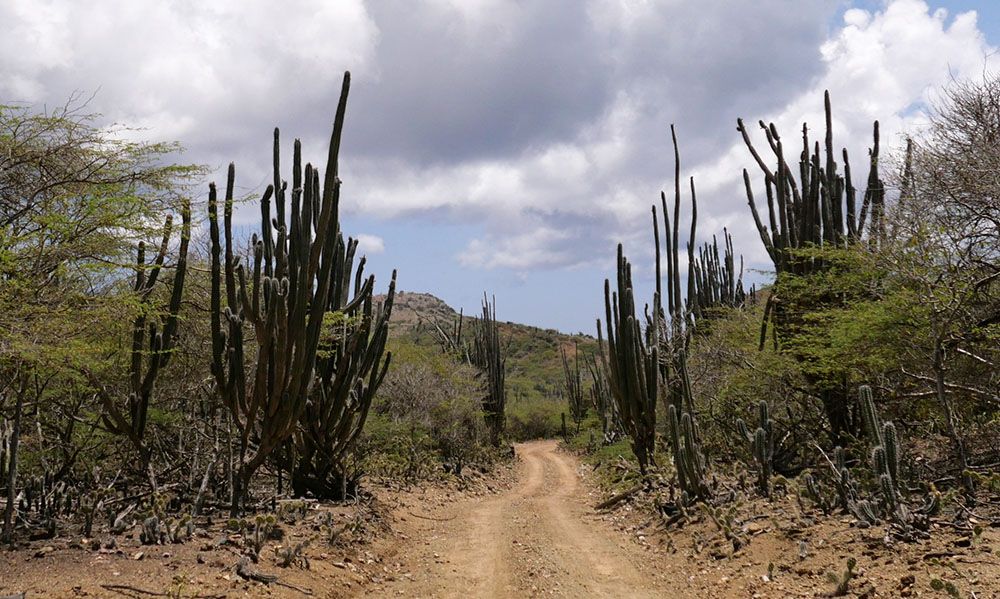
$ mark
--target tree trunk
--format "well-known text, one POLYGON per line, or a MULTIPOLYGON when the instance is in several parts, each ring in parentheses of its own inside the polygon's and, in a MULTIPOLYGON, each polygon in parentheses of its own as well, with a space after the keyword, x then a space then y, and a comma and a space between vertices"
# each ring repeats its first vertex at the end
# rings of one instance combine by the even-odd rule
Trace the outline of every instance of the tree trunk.
POLYGON ((938 338, 935 348, 933 369, 935 373, 936 394, 944 412, 948 433, 953 443, 956 456, 959 460, 960 478, 967 497, 974 498, 974 483, 968 475, 968 458, 963 436, 959 431, 959 423, 952 402, 947 393, 945 373, 945 352, 942 341, 938 338))
POLYGON ((14 518, 15 512, 16 487, 17 481, 17 467, 18 449, 24 400, 27 385, 25 380, 18 392, 15 407, 14 419, 9 451, 9 466, 7 475, 7 500, 4 518, 3 541, 13 547, 14 543, 13 531, 16 523, 14 518))

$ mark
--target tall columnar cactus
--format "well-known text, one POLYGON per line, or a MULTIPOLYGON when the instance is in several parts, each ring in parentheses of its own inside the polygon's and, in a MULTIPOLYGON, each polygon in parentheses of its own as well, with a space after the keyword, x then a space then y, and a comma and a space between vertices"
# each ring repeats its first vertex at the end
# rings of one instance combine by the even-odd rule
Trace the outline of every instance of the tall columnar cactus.
POLYGON ((213 354, 211 369, 217 394, 228 409, 239 435, 239 464, 234 476, 232 512, 238 513, 254 472, 294 434, 310 400, 314 399, 318 356, 332 296, 344 293, 351 274, 344 271, 344 247, 339 227, 340 180, 338 176, 338 159, 351 75, 346 72, 334 122, 322 186, 320 172, 308 163, 302 168, 300 142, 294 144, 290 214, 286 220, 286 183, 280 178, 279 133, 275 129, 273 154, 274 180, 260 198, 260 233, 252 238, 252 265, 249 273, 234 255, 232 220, 235 167, 230 165, 223 208, 224 216, 225 255, 223 263, 216 185, 210 185, 209 214, 211 245, 211 299, 213 354), (252 326, 255 351, 245 352, 244 324, 252 326))
POLYGON ((496 307, 495 300, 491 303, 484 293, 481 317, 473 322, 474 337, 469 356, 471 364, 478 369, 485 381, 485 392, 482 402, 483 411, 490 442, 495 448, 500 446, 505 426, 505 413, 506 397, 505 378, 506 348, 502 346, 498 323, 496 319, 496 307))
POLYGON ((824 268, 822 261, 796 255, 793 250, 829 245, 840 246, 860 241, 867 225, 871 242, 877 245, 883 233, 885 186, 878 174, 879 148, 879 123, 875 122, 873 128, 873 145, 869 153, 869 172, 860 210, 857 205, 857 191, 852 183, 851 168, 846 149, 842 151, 843 174, 839 173, 833 143, 832 114, 829 92, 824 92, 825 126, 824 151, 821 155, 819 142, 811 146, 806 125, 802 130, 802 147, 798 168, 799 182, 786 160, 785 146, 774 124, 766 125, 761 120, 760 124, 778 165, 772 170, 756 150, 742 119, 738 119, 738 128, 748 149, 764 175, 768 214, 768 225, 764 224, 755 201, 749 174, 745 169, 744 178, 749 203, 757 229, 778 273, 787 272, 807 273, 824 268))
POLYGON ((677 479, 682 495, 682 503, 687 504, 697 500, 704 500, 711 497, 711 492, 707 483, 705 457, 698 439, 699 435, 695 421, 689 412, 680 412, 675 405, 668 405, 668 431, 674 458, 674 462, 677 472, 677 479))
MULTIPOLYGON (((680 156, 675 128, 670 126, 674 152, 674 201, 672 222, 665 192, 661 192, 660 201, 663 221, 666 279, 664 284, 659 216, 655 204, 652 209, 655 256, 655 290, 651 311, 645 311, 646 326, 643 332, 636 316, 630 266, 623 254, 622 246, 618 245, 618 292, 612 295, 609 281, 605 280, 605 300, 610 360, 608 368, 612 391, 625 429, 632 439, 634 451, 644 473, 652 455, 655 423, 655 403, 661 397, 677 412, 678 432, 686 416, 696 434, 694 399, 686 370, 686 351, 698 319, 709 317, 712 309, 722 305, 732 297, 743 295, 742 286, 735 277, 735 264, 728 234, 724 265, 719 259, 717 246, 711 258, 706 254, 700 267, 696 264, 697 197, 693 177, 689 181, 691 200, 691 221, 686 249, 688 257, 686 294, 682 293, 680 258, 680 215, 682 202, 680 156)), ((692 482, 692 498, 708 497, 701 478, 692 482)), ((703 470, 690 468, 684 467, 692 473, 703 470)), ((692 448, 699 440, 693 437, 692 448)))
POLYGON ((871 388, 866 385, 859 387, 859 401, 865 430, 871 447, 870 454, 871 464, 878 481, 878 488, 885 513, 898 524, 905 526, 909 524, 910 516, 900 494, 899 466, 900 460, 900 448, 897 430, 892 422, 882 422, 876 409, 871 388))
POLYGON ((758 425, 752 434, 743 419, 737 419, 738 432, 750 446, 752 456, 757 466, 758 478, 758 487, 762 495, 766 497, 770 497, 770 480, 773 468, 774 441, 773 422, 770 417, 768 403, 762 399, 758 405, 758 425))
POLYGON ((396 276, 394 271, 385 302, 375 309, 373 298, 374 276, 363 279, 364 257, 360 262, 354 277, 354 297, 349 299, 348 292, 357 240, 348 240, 346 246, 341 238, 338 242, 331 290, 317 356, 316 382, 294 438, 295 451, 292 469, 292 486, 296 496, 309 493, 318 498, 340 500, 356 494, 358 472, 352 474, 347 471, 346 461, 366 421, 373 399, 389 368, 392 354, 385 351, 390 317, 395 293, 396 276))
MULTIPOLYGON (((586 364, 591 378, 590 397, 594 409, 601 421, 603 438, 605 444, 615 443, 623 429, 617 406, 612 395, 605 366, 603 342, 599 347, 597 354, 591 356, 586 364)), ((601 324, 598 320, 598 330, 601 324)))
MULTIPOLYGON (((605 279, 605 303, 607 343, 608 353, 606 367, 610 389, 642 474, 646 474, 653 459, 656 420, 655 411, 659 395, 660 381, 658 340, 655 336, 660 329, 658 321, 653 324, 654 341, 648 345, 636 315, 631 266, 624 254, 623 247, 619 243, 617 253, 617 291, 612 293, 610 280, 605 279)), ((604 345, 601 324, 598 320, 599 343, 604 345)))
POLYGON ((694 276, 693 294, 687 299, 689 310, 694 314, 695 320, 704 320, 720 308, 734 308, 742 306, 748 297, 743 285, 743 262, 741 256, 738 272, 731 236, 725 228, 723 232, 724 246, 723 253, 720 258, 718 241, 714 235, 711 244, 705 243, 699 250, 697 258, 689 272, 689 276, 694 276))
POLYGON ((156 487, 155 477, 150 469, 151 456, 145 437, 149 409, 157 377, 169 363, 175 343, 186 272, 188 248, 191 234, 191 213, 189 201, 184 200, 181 211, 182 227, 170 298, 164 319, 150 318, 151 296, 165 264, 173 227, 173 218, 168 216, 164 225, 162 239, 156 255, 151 263, 146 263, 144 243, 139 242, 136 259, 136 275, 132 290, 140 306, 139 314, 134 318, 129 368, 127 410, 120 409, 118 402, 93 373, 87 373, 103 406, 102 419, 108 431, 126 437, 139 454, 141 469, 148 474, 152 487, 156 487))
POLYGON ((579 362, 579 350, 578 345, 574 343, 574 363, 570 364, 565 348, 559 348, 563 367, 564 379, 564 389, 568 404, 570 415, 576 425, 578 432, 582 421, 586 418, 588 411, 588 404, 583 392, 581 372, 579 362))

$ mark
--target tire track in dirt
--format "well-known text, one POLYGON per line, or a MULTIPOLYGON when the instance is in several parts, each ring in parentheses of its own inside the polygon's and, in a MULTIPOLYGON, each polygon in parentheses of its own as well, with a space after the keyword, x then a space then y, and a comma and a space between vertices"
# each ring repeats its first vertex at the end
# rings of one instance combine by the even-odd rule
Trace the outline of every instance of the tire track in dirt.
POLYGON ((577 458, 559 451, 555 441, 542 441, 518 445, 516 451, 519 458, 517 483, 512 489, 492 497, 464 499, 431 512, 435 520, 406 521, 409 542, 397 548, 403 576, 372 590, 372 594, 429 597, 501 597, 541 595, 575 597, 637 597, 672 596, 660 576, 652 572, 650 556, 628 542, 592 514, 577 472, 577 458))

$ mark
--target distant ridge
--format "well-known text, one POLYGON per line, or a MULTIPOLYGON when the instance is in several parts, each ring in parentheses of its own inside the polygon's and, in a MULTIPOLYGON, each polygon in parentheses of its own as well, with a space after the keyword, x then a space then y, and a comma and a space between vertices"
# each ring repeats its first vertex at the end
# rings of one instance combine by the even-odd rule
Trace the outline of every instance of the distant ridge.
MULTIPOLYGON (((578 346, 582 358, 596 351, 596 339, 590 336, 565 334, 556 330, 504 321, 502 298, 497 312, 504 341, 510 340, 507 368, 508 391, 511 400, 553 398, 562 392, 563 376, 560 348, 566 350, 570 357, 578 346)), ((399 339, 407 339, 422 346, 438 344, 439 337, 435 325, 445 331, 451 331, 459 312, 431 293, 421 292, 397 291, 390 326, 390 336, 399 339)), ((465 327, 469 327, 471 320, 477 314, 465 314, 465 327)), ((472 329, 466 328, 463 336, 467 341, 472 329)), ((375 301, 383 301, 385 296, 376 296, 375 301)))

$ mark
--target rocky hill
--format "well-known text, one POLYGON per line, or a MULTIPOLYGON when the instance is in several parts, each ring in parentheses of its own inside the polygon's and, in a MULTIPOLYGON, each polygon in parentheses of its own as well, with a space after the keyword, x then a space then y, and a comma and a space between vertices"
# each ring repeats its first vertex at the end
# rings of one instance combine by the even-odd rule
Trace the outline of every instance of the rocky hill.
MULTIPOLYGON (((590 336, 565 334, 553 329, 547 329, 511 322, 502 322, 500 326, 503 339, 508 340, 507 381, 509 402, 559 398, 564 384, 560 348, 564 348, 570 357, 577 348, 582 359, 597 350, 596 339, 590 336)), ((391 337, 405 338, 421 345, 435 345, 439 343, 438 327, 445 331, 452 331, 459 313, 433 294, 399 291, 396 296, 390 328, 391 337)), ((463 315, 463 339, 469 339, 474 315, 463 315)), ((581 362, 581 368, 586 378, 586 371, 581 362)), ((497 318, 502 319, 502 309, 497 318)))

